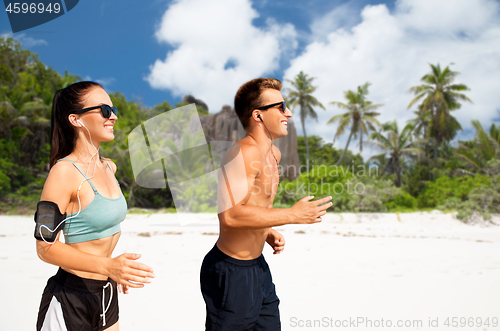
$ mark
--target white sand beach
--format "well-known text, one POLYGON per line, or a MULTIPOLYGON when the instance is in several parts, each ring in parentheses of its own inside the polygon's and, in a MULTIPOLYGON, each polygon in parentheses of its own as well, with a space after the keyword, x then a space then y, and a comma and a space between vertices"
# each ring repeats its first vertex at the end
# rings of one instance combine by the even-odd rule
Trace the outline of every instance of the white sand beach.
MULTIPOLYGON (((429 213, 395 214, 328 214, 319 225, 290 225, 278 228, 286 238, 286 249, 281 255, 273 255, 269 246, 263 251, 272 272, 280 300, 282 330, 313 330, 334 329, 357 330, 385 329, 404 330, 442 330, 451 329, 452 322, 456 320, 460 330, 500 330, 500 324, 500 226, 466 225, 453 218, 453 214, 429 213), (460 328, 460 318, 466 318, 467 326, 460 328), (483 325, 488 317, 489 326, 479 325, 479 317, 483 325), (493 328, 494 318, 499 324, 493 328), (445 323, 448 317, 449 327, 445 323)), ((156 275, 154 282, 141 289, 131 289, 128 295, 120 294, 120 330, 204 330, 204 304, 199 288, 199 272, 202 259, 214 244, 217 238, 218 226, 215 214, 185 214, 182 227, 174 214, 129 214, 122 224, 122 235, 114 256, 125 252, 142 253, 140 261, 154 267, 156 275)), ((3 286, 0 314, 0 331, 34 330, 40 297, 47 280, 58 268, 38 260, 33 235, 34 223, 32 217, 0 216, 0 280, 3 286)), ((500 224, 500 216, 493 219, 500 224)))

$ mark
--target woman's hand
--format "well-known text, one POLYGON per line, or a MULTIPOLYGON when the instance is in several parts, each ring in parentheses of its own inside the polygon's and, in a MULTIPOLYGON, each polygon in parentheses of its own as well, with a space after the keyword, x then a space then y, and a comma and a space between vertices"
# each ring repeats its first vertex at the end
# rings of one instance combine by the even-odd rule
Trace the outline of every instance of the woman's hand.
POLYGON ((117 284, 118 290, 119 292, 124 294, 128 294, 128 291, 129 287, 127 285, 117 284))
POLYGON ((150 283, 152 278, 156 277, 152 268, 144 264, 132 261, 138 259, 142 256, 140 254, 126 253, 117 257, 110 259, 107 266, 107 275, 118 283, 122 285, 123 293, 128 293, 128 288, 143 288, 145 283, 150 283))

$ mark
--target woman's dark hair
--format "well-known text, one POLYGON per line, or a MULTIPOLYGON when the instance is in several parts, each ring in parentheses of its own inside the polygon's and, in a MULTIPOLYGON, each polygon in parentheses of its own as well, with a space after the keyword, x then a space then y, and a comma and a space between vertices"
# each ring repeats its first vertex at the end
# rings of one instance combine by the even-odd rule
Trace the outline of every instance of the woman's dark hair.
POLYGON ((59 90, 55 93, 52 106, 51 123, 51 138, 50 169, 60 159, 72 153, 74 149, 77 137, 77 133, 75 127, 69 122, 68 115, 77 110, 84 109, 84 96, 92 89, 96 87, 104 88, 100 84, 90 81, 82 81, 70 85, 65 88, 59 90))

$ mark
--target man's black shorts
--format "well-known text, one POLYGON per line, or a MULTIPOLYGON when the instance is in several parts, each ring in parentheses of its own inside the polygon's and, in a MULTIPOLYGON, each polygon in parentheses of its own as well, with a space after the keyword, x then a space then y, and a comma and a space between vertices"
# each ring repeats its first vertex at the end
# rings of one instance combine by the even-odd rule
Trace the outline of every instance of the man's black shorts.
POLYGON ((201 289, 206 305, 206 330, 229 330, 233 331, 248 330, 263 330, 272 331, 281 329, 278 305, 279 300, 276 294, 269 267, 262 254, 259 258, 251 260, 239 260, 224 254, 216 245, 205 257, 201 269, 201 289))

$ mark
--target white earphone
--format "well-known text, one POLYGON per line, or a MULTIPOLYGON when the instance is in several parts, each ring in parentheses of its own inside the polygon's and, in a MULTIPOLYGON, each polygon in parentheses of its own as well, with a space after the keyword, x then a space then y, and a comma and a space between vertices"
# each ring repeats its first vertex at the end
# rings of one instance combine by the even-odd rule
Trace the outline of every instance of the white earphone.
MULTIPOLYGON (((80 184, 77 190, 77 197, 79 205, 79 209, 75 216, 68 217, 59 223, 57 227, 53 230, 49 229, 46 225, 41 225, 40 230, 39 229, 41 238, 46 242, 46 243, 51 245, 55 243, 55 241, 53 242, 47 242, 43 237, 43 235, 41 231, 43 227, 47 229, 48 231, 53 232, 62 224, 68 220, 78 216, 82 209, 81 208, 81 201, 79 196, 81 188, 84 182, 94 177, 97 162, 94 162, 94 170, 93 175, 84 179, 80 184)), ((90 142, 96 151, 93 155, 92 153, 90 160, 91 160, 99 153, 99 148, 96 148, 92 141, 90 132, 83 123, 83 122, 78 119, 75 121, 80 124, 80 128, 81 126, 85 127, 88 133, 90 142)), ((89 165, 88 165, 86 173, 89 173, 91 162, 92 161, 89 161, 89 165)))
MULTIPOLYGON (((57 228, 66 221, 78 216, 82 209, 81 208, 81 201, 79 196, 81 188, 84 182, 89 180, 94 177, 96 166, 96 161, 94 164, 94 172, 92 176, 88 177, 85 178, 80 184, 77 190, 77 197, 79 205, 79 209, 78 211, 74 216, 68 217, 59 223, 56 228, 52 230, 45 225, 41 225, 39 229, 40 235, 44 242, 51 245, 55 243, 56 241, 51 242, 47 242, 43 237, 42 231, 42 227, 46 228, 48 231, 52 232, 56 231, 57 228)), ((90 132, 83 123, 83 122, 78 119, 77 118, 76 122, 81 124, 79 125, 85 127, 87 131, 89 136, 90 142, 96 151, 91 157, 90 160, 91 160, 99 153, 99 149, 95 147, 91 139, 91 135, 90 132)), ((89 165, 88 165, 86 173, 89 173, 91 163, 89 160, 89 165)))

